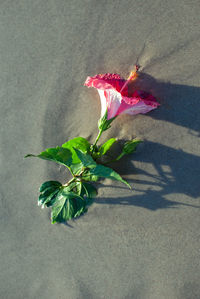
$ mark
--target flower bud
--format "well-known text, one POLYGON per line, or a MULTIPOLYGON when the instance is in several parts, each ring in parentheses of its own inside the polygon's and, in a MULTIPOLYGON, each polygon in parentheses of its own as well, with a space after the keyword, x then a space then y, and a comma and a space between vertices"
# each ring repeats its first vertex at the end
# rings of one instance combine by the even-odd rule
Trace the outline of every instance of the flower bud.
POLYGON ((138 139, 135 139, 125 142, 122 152, 125 154, 130 154, 134 152, 135 152, 137 145, 142 142, 142 141, 138 139))

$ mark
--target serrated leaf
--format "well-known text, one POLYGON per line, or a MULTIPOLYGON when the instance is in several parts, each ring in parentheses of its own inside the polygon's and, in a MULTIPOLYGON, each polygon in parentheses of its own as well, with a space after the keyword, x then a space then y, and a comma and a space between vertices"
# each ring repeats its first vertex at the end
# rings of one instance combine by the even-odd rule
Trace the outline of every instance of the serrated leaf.
POLYGON ((77 190, 78 194, 82 197, 84 197, 85 202, 85 206, 88 206, 92 204, 94 200, 94 198, 97 194, 97 192, 96 188, 92 185, 84 182, 83 184, 83 182, 79 182, 77 185, 77 190))
POLYGON ((87 172, 86 170, 82 176, 82 179, 85 181, 91 181, 95 182, 98 181, 99 177, 97 175, 91 174, 89 170, 87 172))
POLYGON ((54 189, 55 191, 53 191, 53 188, 54 187, 51 187, 53 192, 51 193, 48 197, 47 194, 48 196, 47 190, 49 193, 50 188, 48 188, 44 191, 46 192, 41 193, 39 197, 38 205, 40 205, 44 206, 45 205, 48 207, 53 206, 59 199, 59 197, 57 196, 60 191, 63 192, 64 189, 67 192, 71 192, 76 185, 75 181, 74 183, 73 181, 71 184, 65 187, 63 187, 61 183, 59 186, 55 187, 57 189, 54 189), (45 196, 46 194, 46 197, 45 196), (41 202, 42 201, 44 202, 41 202), (39 203, 40 201, 40 204, 39 203))
POLYGON ((89 152, 90 146, 91 146, 87 139, 86 139, 82 137, 78 137, 74 138, 68 141, 62 145, 62 147, 70 149, 73 148, 77 148, 83 151, 84 152, 89 152))
POLYGON ((104 155, 111 147, 117 140, 115 139, 117 138, 112 138, 108 140, 100 147, 99 152, 100 156, 104 155))
POLYGON ((87 196, 85 197, 91 198, 96 197, 97 193, 97 189, 92 185, 88 183, 84 182, 77 182, 76 187, 77 193, 82 197, 87 196))
POLYGON ((82 191, 82 182, 80 181, 78 182, 76 182, 75 189, 76 189, 76 193, 82 197, 84 196, 84 193, 82 191))
POLYGON ((50 202, 51 202, 55 195, 57 195, 60 189, 60 187, 48 187, 50 188, 46 188, 45 191, 40 194, 38 200, 38 204, 39 206, 43 206, 50 202))
POLYGON ((41 186, 39 190, 40 192, 44 192, 45 190, 46 189, 50 187, 58 187, 63 185, 59 182, 57 181, 48 181, 44 183, 41 185, 41 186))
POLYGON ((64 196, 68 197, 73 198, 75 197, 76 199, 76 197, 82 200, 84 200, 81 196, 75 193, 76 192, 69 191, 69 186, 66 187, 62 189, 64 190, 61 190, 61 194, 64 196))
POLYGON ((82 163, 79 163, 75 164, 71 164, 70 168, 73 174, 77 175, 78 174, 82 171, 83 167, 83 164, 82 163))
POLYGON ((76 153, 84 168, 85 166, 87 169, 87 167, 91 168, 96 166, 97 165, 96 163, 90 155, 86 153, 84 153, 78 149, 74 148, 74 150, 76 153))
POLYGON ((79 216, 85 212, 86 210, 86 203, 82 197, 78 195, 73 192, 69 192, 64 189, 57 194, 58 199, 52 208, 52 212, 51 215, 52 219, 52 223, 59 222, 65 222, 73 218, 75 218, 79 216))
POLYGON ((91 146, 89 142, 85 138, 81 137, 77 137, 75 138, 70 140, 63 144, 62 147, 68 149, 72 152, 72 162, 73 164, 80 163, 80 160, 77 155, 74 149, 78 149, 82 151, 84 153, 88 153, 90 150, 90 146, 91 146))
POLYGON ((59 196, 59 200, 57 200, 57 201, 52 208, 51 216, 52 220, 52 223, 61 222, 65 222, 73 217, 74 213, 74 208, 72 200, 73 199, 67 198, 64 196, 59 196))
POLYGON ((45 202, 46 207, 51 207, 55 204, 57 200, 57 196, 59 191, 59 189, 57 193, 56 191, 55 193, 51 198, 51 199, 45 202))
POLYGON ((117 180, 125 184, 130 188, 132 188, 131 187, 128 182, 127 182, 123 179, 122 178, 119 174, 112 169, 108 167, 106 167, 102 165, 97 165, 96 167, 89 170, 89 174, 92 175, 94 175, 98 177, 110 178, 111 179, 117 180))
POLYGON ((85 191, 87 197, 89 198, 93 198, 97 196, 97 189, 92 185, 88 183, 84 183, 86 182, 82 183, 82 187, 85 191))
POLYGON ((39 154, 40 155, 36 155, 30 154, 25 156, 25 158, 28 157, 37 157, 46 160, 54 161, 55 162, 65 166, 70 167, 70 166, 72 162, 72 155, 70 150, 68 149, 57 146, 56 148, 51 148, 47 149, 39 154))

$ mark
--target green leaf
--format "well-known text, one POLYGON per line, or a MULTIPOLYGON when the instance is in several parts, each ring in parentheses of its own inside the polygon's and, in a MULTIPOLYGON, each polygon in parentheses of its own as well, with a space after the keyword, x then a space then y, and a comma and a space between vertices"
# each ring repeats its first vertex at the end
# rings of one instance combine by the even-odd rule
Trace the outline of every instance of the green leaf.
POLYGON ((73 181, 68 185, 67 186, 63 186, 66 192, 67 191, 68 192, 73 191, 76 186, 77 182, 73 181))
POLYGON ((85 191, 87 197, 89 198, 93 198, 97 196, 97 189, 92 185, 88 183, 84 183, 86 182, 82 183, 82 187, 85 191))
POLYGON ((70 168, 73 174, 75 175, 79 174, 82 170, 83 168, 83 164, 82 163, 79 163, 75 164, 71 164, 70 168))
POLYGON ((102 145, 99 150, 100 156, 104 155, 111 147, 117 140, 115 139, 117 138, 111 138, 102 145))
POLYGON ((142 142, 142 141, 138 139, 135 139, 125 142, 122 152, 126 154, 130 154, 134 152, 135 152, 136 149, 138 144, 142 142))
POLYGON ((105 131, 111 127, 111 123, 116 117, 116 116, 108 120, 107 118, 108 116, 108 112, 107 109, 104 115, 101 119, 99 119, 98 123, 98 127, 100 131, 105 131))
POLYGON ((46 194, 40 194, 39 198, 38 199, 38 206, 40 206, 44 207, 46 205, 47 207, 51 206, 55 203, 57 194, 58 194, 59 190, 56 190, 52 191, 48 196, 47 193, 45 192, 46 194))
POLYGON ((44 183, 43 183, 40 188, 39 191, 41 192, 46 191, 44 190, 50 187, 55 187, 53 186, 58 187, 62 186, 62 184, 60 182, 56 181, 48 181, 44 183))
POLYGON ((81 182, 76 182, 76 193, 82 197, 83 197, 85 193, 81 191, 83 191, 82 184, 82 182, 80 181, 81 182))
POLYGON ((96 188, 88 183, 77 181, 71 180, 68 185, 64 186, 59 182, 55 181, 48 181, 42 184, 40 188, 41 192, 38 201, 38 205, 43 206, 52 207, 52 214, 51 212, 52 223, 61 222, 65 222, 70 219, 78 217, 87 211, 87 207, 93 202, 92 198, 97 194, 96 188))
POLYGON ((52 218, 52 223, 61 222, 65 222, 69 220, 70 219, 75 218, 86 212, 87 208, 86 207, 86 202, 82 197, 77 194, 73 192, 69 192, 65 190, 67 188, 64 188, 64 189, 60 191, 58 195, 57 194, 58 199, 54 205, 53 204, 51 216, 52 218))
POLYGON ((51 200, 46 201, 45 203, 46 207, 51 207, 57 202, 57 198, 58 192, 54 192, 56 193, 52 196, 51 200))
POLYGON ((82 137, 78 137, 74 138, 68 141, 62 145, 62 147, 70 149, 75 148, 77 148, 83 151, 84 152, 88 152, 90 148, 90 144, 87 139, 86 139, 82 137))
POLYGON ((30 154, 25 156, 25 158, 28 157, 37 157, 46 160, 54 161, 55 162, 65 166, 70 167, 70 166, 72 162, 72 155, 69 149, 63 148, 58 146, 55 148, 51 148, 47 149, 39 154, 40 155, 36 155, 30 154))
POLYGON ((73 164, 80 163, 80 159, 78 157, 74 149, 78 149, 82 151, 84 153, 89 153, 91 144, 85 138, 81 137, 77 137, 75 138, 70 140, 63 144, 62 147, 68 149, 72 152, 72 160, 73 164))
POLYGON ((142 142, 142 141, 138 139, 134 139, 126 142, 125 143, 124 145, 121 153, 115 160, 116 161, 120 160, 124 155, 130 154, 135 152, 138 144, 142 142))
POLYGON ((127 182, 123 179, 122 178, 119 174, 112 169, 108 167, 106 167, 102 165, 97 165, 96 167, 89 170, 89 174, 92 175, 94 175, 98 177, 111 178, 109 179, 117 180, 125 184, 130 188, 132 188, 131 187, 128 182, 127 182))
POLYGON ((84 153, 78 149, 74 148, 74 150, 76 153, 83 166, 83 167, 87 168, 87 167, 91 168, 96 166, 97 165, 96 163, 89 154, 85 153, 84 153))
POLYGON ((73 202, 73 199, 69 198, 70 197, 66 198, 65 196, 62 197, 60 196, 59 200, 56 202, 52 208, 51 217, 52 219, 52 223, 61 222, 65 222, 70 219, 73 218, 74 213, 75 214, 73 202))
POLYGON ((40 190, 41 194, 39 195, 38 202, 39 207, 40 205, 44 207, 44 205, 50 206, 53 204, 54 204, 56 196, 60 190, 60 189, 62 186, 63 185, 58 182, 54 181, 47 181, 49 182, 45 182, 40 188, 40 190))
POLYGON ((83 182, 79 182, 76 187, 77 187, 77 193, 82 197, 84 197, 86 204, 86 206, 88 206, 92 204, 93 202, 94 197, 96 197, 97 193, 97 189, 92 185, 88 183, 83 182))
POLYGON ((99 177, 99 176, 92 174, 91 174, 89 170, 87 171, 85 171, 83 176, 82 174, 82 179, 85 181, 91 181, 95 182, 98 181, 99 177))

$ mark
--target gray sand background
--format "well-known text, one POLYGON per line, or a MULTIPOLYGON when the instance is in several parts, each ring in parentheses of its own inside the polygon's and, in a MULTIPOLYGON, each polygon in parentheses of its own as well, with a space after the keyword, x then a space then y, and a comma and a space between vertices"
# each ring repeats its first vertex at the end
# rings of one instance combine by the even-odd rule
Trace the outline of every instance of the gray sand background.
POLYGON ((199 231, 200 220, 199 139, 200 119, 199 114, 200 92, 200 43, 199 22, 200 8, 199 1, 139 1, 33 0, 6 1, 0 0, 0 39, 1 153, 1 186, 0 217, 1 221, 0 260, 0 299, 54 298, 81 299, 99 298, 114 299, 172 299, 176 298, 185 299, 200 298, 199 231), (87 214, 76 221, 70 221, 70 226, 50 224, 49 210, 37 208, 38 187, 44 180, 58 179, 64 182, 67 178, 64 169, 38 159, 22 159, 26 153, 37 153, 46 148, 60 145, 70 138, 82 136, 94 141, 97 133, 97 121, 100 115, 100 103, 97 91, 83 86, 86 77, 97 73, 116 72, 126 77, 135 63, 141 64, 142 74, 138 84, 158 97, 163 104, 160 108, 146 115, 119 117, 108 132, 103 135, 102 142, 108 137, 126 138, 138 137, 146 141, 138 149, 136 154, 124 159, 119 167, 115 166, 136 190, 131 191, 119 183, 107 180, 99 188, 99 195, 87 214))

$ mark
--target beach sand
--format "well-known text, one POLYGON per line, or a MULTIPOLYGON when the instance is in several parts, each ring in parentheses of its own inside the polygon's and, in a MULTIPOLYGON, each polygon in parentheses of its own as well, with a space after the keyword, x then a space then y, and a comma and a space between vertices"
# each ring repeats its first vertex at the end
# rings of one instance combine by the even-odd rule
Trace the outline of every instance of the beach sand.
POLYGON ((199 20, 200 10, 199 1, 103 1, 87 0, 65 1, 28 0, 12 1, 0 1, 0 20, 1 140, 1 208, 0 299, 54 298, 81 299, 176 299, 191 299, 200 297, 200 251, 200 216, 200 173, 199 138, 200 120, 199 113, 200 91, 200 45, 199 20), (60 145, 70 138, 82 136, 93 142, 97 133, 97 121, 100 116, 100 103, 97 91, 83 86, 86 77, 101 73, 120 73, 125 78, 136 63, 141 64, 141 75, 137 84, 157 97, 163 105, 146 115, 131 116, 123 115, 113 122, 112 128, 103 135, 102 142, 108 137, 116 137, 120 139, 140 138, 144 140, 135 154, 122 160, 115 168, 134 188, 130 190, 118 182, 107 180, 98 185, 98 197, 84 216, 66 225, 51 225, 49 209, 42 210, 37 206, 38 188, 44 181, 57 179, 63 182, 70 177, 62 167, 37 159, 22 159, 28 153, 38 153, 46 148, 60 145))

